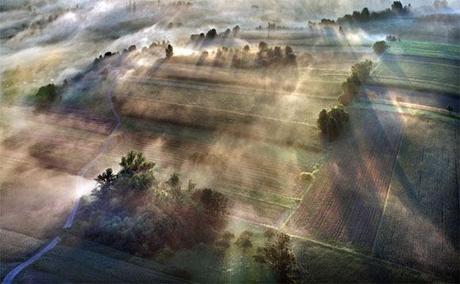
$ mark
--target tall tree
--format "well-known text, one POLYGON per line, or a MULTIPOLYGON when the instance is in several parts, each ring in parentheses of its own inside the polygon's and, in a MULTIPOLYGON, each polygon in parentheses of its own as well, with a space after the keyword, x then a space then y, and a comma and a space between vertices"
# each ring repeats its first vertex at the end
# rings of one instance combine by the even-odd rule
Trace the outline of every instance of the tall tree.
POLYGON ((280 283, 290 283, 294 282, 297 271, 297 266, 295 256, 293 251, 291 247, 291 241, 289 236, 283 233, 278 233, 276 237, 273 241, 267 241, 264 247, 259 249, 259 253, 255 256, 255 260, 266 265, 272 269, 275 273, 280 283))

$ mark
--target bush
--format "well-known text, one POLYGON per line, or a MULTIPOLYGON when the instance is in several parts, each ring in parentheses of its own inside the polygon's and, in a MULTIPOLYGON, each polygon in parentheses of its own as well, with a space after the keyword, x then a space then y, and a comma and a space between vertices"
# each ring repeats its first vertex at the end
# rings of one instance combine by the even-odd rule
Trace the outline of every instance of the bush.
POLYGON ((303 172, 299 174, 298 178, 298 182, 301 184, 305 184, 310 182, 313 181, 314 177, 314 174, 309 172, 303 172))
POLYGON ((236 241, 235 244, 239 247, 243 249, 247 249, 252 247, 252 243, 251 239, 253 234, 252 232, 245 230, 247 231, 242 232, 236 241))
POLYGON ((174 54, 172 45, 170 44, 169 43, 165 50, 166 59, 167 58, 171 58, 173 55, 174 54))
POLYGON ((48 85, 40 87, 38 91, 35 96, 36 101, 39 106, 46 106, 51 104, 56 101, 60 98, 59 92, 59 88, 54 84, 48 84, 48 85))
POLYGON ((385 41, 378 41, 373 44, 373 49, 375 53, 379 55, 383 54, 388 47, 388 46, 385 41))

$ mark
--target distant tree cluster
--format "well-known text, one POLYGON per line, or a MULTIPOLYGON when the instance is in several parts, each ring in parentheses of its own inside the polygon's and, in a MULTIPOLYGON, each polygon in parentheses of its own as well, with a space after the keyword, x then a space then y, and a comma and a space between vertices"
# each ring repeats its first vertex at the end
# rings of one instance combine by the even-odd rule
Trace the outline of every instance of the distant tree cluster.
POLYGON ((297 65, 296 56, 293 50, 290 46, 285 46, 284 51, 278 46, 272 47, 274 48, 269 47, 267 43, 263 41, 259 43, 257 57, 255 62, 257 66, 261 66, 264 67, 274 65, 280 65, 293 66, 297 65))
POLYGON ((222 193, 209 189, 197 189, 194 184, 190 182, 184 188, 178 175, 173 173, 168 180, 162 181, 156 179, 153 170, 155 164, 146 160, 142 153, 130 152, 120 160, 120 170, 117 174, 110 168, 106 170, 96 178, 98 186, 92 193, 92 199, 85 202, 80 210, 78 218, 78 225, 83 235, 87 238, 137 255, 150 256, 154 255, 158 252, 170 249, 188 248, 200 243, 211 243, 216 241, 225 225, 228 200, 222 193))
POLYGON ((400 41, 400 38, 394 35, 389 34, 389 35, 386 36, 386 40, 391 42, 400 41))
POLYGON ((268 22, 266 26, 264 27, 261 25, 260 25, 256 27, 256 30, 299 30, 303 28, 301 27, 291 27, 283 25, 277 24, 274 22, 268 22))
POLYGON ((368 8, 363 8, 362 11, 354 11, 351 15, 349 14, 346 15, 337 19, 337 23, 342 24, 344 23, 363 22, 378 20, 381 20, 397 16, 404 16, 410 14, 411 5, 404 6, 400 1, 394 1, 391 6, 392 7, 382 11, 370 12, 368 8))
POLYGON ((188 1, 176 1, 169 4, 172 6, 180 7, 187 6, 191 6, 192 4, 192 2, 188 1))
POLYGON ((322 133, 328 137, 331 141, 338 137, 340 133, 348 121, 349 117, 348 113, 341 107, 335 107, 329 110, 323 109, 319 114, 317 122, 318 126, 322 133))
POLYGON ((210 29, 207 33, 193 34, 190 36, 190 40, 194 43, 198 45, 205 44, 210 44, 214 42, 215 40, 219 39, 224 40, 230 38, 237 38, 240 31, 240 28, 237 24, 232 30, 228 28, 223 32, 219 34, 215 28, 210 29))
MULTIPOLYGON (((167 41, 163 40, 164 41, 153 42, 147 47, 143 47, 140 52, 152 52, 160 50, 163 48, 167 57, 171 57, 173 54, 173 48, 171 44, 167 41)), ((99 63, 113 56, 126 55, 133 52, 138 50, 136 45, 131 45, 127 48, 123 49, 121 53, 119 51, 115 52, 109 51, 105 52, 103 55, 99 55, 99 57, 95 58, 93 64, 97 65, 99 63)))
POLYGON ((266 241, 264 247, 258 248, 258 254, 254 257, 256 261, 269 267, 275 274, 279 283, 294 283, 298 277, 298 269, 295 255, 292 249, 290 237, 283 233, 275 233, 271 230, 267 230, 266 241))
POLYGON ((389 46, 387 45, 385 41, 378 41, 373 44, 373 48, 372 46, 374 52, 379 55, 383 54, 389 46))
POLYGON ((258 51, 255 53, 251 53, 251 49, 248 44, 242 48, 231 48, 223 47, 218 49, 215 54, 213 59, 209 57, 209 51, 203 51, 197 62, 197 65, 203 65, 210 64, 221 67, 225 66, 229 66, 233 68, 258 68, 281 67, 297 67, 297 58, 295 52, 290 46, 286 46, 283 48, 279 46, 269 47, 267 43, 262 41, 258 46, 258 51))
POLYGON ((373 63, 369 59, 364 61, 356 64, 352 66, 351 71, 351 75, 347 78, 345 82, 343 82, 341 87, 343 94, 339 97, 338 101, 344 105, 350 104, 355 95, 357 95, 361 86, 368 78, 372 69, 373 63))

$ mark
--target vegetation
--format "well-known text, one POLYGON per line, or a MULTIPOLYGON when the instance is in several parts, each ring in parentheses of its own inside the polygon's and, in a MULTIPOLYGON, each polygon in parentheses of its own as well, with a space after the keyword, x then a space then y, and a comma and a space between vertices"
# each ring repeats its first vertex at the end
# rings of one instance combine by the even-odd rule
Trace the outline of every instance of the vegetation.
POLYGON ((54 84, 48 84, 48 85, 40 87, 38 91, 35 96, 37 106, 42 107, 46 107, 60 99, 60 93, 59 95, 60 88, 54 84))
POLYGON ((206 32, 206 35, 204 32, 197 34, 191 34, 190 39, 193 43, 198 44, 202 44, 207 45, 212 43, 216 40, 219 39, 224 40, 232 37, 234 38, 238 37, 241 28, 238 25, 234 26, 232 30, 231 31, 228 27, 223 33, 218 33, 216 29, 214 28, 211 29, 206 32))
MULTIPOLYGON (((318 126, 322 133, 326 135, 331 140, 335 139, 340 133, 349 119, 348 113, 344 111, 342 107, 334 107, 328 111, 324 108, 319 114, 318 121, 317 119, 318 126)), ((305 175, 309 178, 311 176, 305 175)))
POLYGON ((264 264, 274 271, 280 283, 290 283, 294 282, 298 270, 294 253, 291 247, 291 241, 289 236, 283 233, 278 233, 273 241, 271 238, 267 240, 264 247, 258 249, 258 253, 255 257, 256 261, 264 264))
POLYGON ((352 15, 348 14, 337 19, 337 23, 341 24, 348 23, 353 23, 358 22, 356 23, 371 21, 387 19, 392 17, 401 16, 405 16, 410 14, 411 5, 404 6, 400 1, 394 1, 391 6, 392 7, 382 11, 370 12, 367 7, 363 8, 361 12, 359 11, 353 11, 352 15))
POLYGON ((183 189, 178 175, 174 174, 167 180, 162 182, 156 180, 153 171, 154 163, 146 160, 142 153, 131 152, 121 159, 119 172, 115 173, 109 168, 96 178, 99 185, 92 193, 92 200, 83 206, 80 215, 80 228, 85 237, 135 254, 148 256, 153 255, 160 250, 176 249, 191 247, 199 243, 211 243, 216 240, 225 224, 228 200, 223 194, 209 189, 196 189, 192 186, 183 189))
POLYGON ((172 57, 174 53, 173 50, 173 46, 170 44, 168 44, 168 45, 165 49, 166 58, 170 58, 172 57))
POLYGON ((386 43, 385 41, 378 41, 373 44, 373 49, 375 53, 379 55, 383 54, 388 47, 389 47, 386 43))
POLYGON ((356 95, 357 95, 362 84, 366 82, 369 77, 373 64, 369 59, 364 61, 356 64, 351 67, 351 74, 342 85, 342 90, 343 94, 339 98, 339 102, 345 105, 349 105, 354 97, 356 95))
POLYGON ((246 231, 243 231, 238 238, 235 243, 237 246, 243 249, 248 249, 252 247, 253 245, 251 239, 253 235, 254 234, 250 231, 246 231))

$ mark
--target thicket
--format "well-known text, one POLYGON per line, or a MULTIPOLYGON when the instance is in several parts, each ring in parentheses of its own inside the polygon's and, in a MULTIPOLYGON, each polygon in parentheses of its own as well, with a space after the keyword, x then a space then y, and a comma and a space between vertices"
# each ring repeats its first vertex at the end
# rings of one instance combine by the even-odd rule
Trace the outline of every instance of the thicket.
POLYGON ((40 87, 38 91, 35 96, 35 101, 37 106, 40 107, 46 107, 57 101, 61 98, 60 93, 60 87, 55 85, 56 84, 48 84, 48 85, 40 87))
POLYGON ((329 140, 333 140, 338 137, 341 132, 348 121, 349 117, 348 113, 340 107, 335 107, 329 110, 323 109, 319 114, 317 122, 319 128, 323 134, 327 136, 329 140))
POLYGON ((78 216, 80 232, 87 238, 137 255, 146 256, 151 256, 160 251, 192 247, 200 243, 214 243, 225 226, 228 201, 223 194, 208 188, 198 189, 190 180, 185 187, 177 174, 172 174, 169 179, 162 181, 156 179, 153 170, 155 164, 146 160, 142 154, 130 151, 119 163, 121 167, 120 171, 116 173, 110 168, 106 170, 96 178, 98 185, 91 195, 89 199, 84 202, 78 216))

